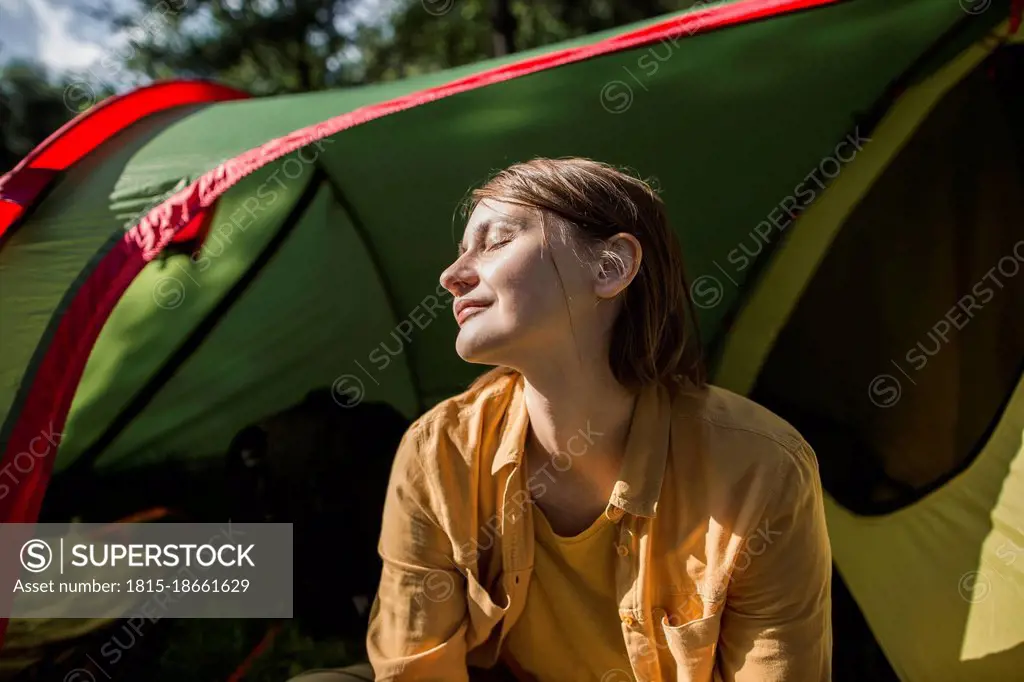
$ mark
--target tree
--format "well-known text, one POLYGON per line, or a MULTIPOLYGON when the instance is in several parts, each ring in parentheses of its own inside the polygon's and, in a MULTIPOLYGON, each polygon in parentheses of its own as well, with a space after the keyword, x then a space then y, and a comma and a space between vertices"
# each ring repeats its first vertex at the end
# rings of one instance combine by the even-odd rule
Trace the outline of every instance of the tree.
POLYGON ((112 15, 108 9, 93 9, 94 16, 104 17, 131 36, 132 52, 126 65, 152 78, 187 76, 210 78, 248 90, 257 95, 298 92, 395 79, 503 55, 666 13, 693 4, 693 0, 310 0, 163 0, 153 7, 140 1, 133 12, 112 15))
POLYGON ((140 0, 134 10, 124 13, 106 7, 90 10, 93 16, 110 22, 115 29, 126 32, 131 43, 131 55, 125 60, 128 67, 153 79, 180 77, 210 78, 261 95, 317 90, 347 84, 340 57, 350 44, 348 20, 353 0, 163 0, 153 6, 140 0))
POLYGON ((695 4, 694 0, 467 0, 409 0, 401 5, 384 26, 364 26, 358 38, 362 76, 367 81, 385 80, 467 64, 487 58, 536 47, 676 11, 695 4))
POLYGON ((36 146, 75 115, 94 103, 99 98, 109 95, 109 91, 82 90, 82 84, 68 77, 54 78, 40 65, 18 60, 10 62, 0 68, 0 173, 4 173, 12 168, 36 146))
POLYGON ((501 56, 515 52, 516 18, 512 12, 510 0, 491 0, 491 19, 493 42, 493 56, 501 56))

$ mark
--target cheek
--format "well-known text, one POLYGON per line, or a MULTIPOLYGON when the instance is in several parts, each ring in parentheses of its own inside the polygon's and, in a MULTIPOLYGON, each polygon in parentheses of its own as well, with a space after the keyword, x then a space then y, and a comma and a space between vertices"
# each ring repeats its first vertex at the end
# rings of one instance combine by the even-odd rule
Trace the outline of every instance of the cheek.
POLYGON ((548 317, 556 310, 561 299, 561 288, 550 261, 544 261, 539 258, 525 258, 518 254, 510 254, 503 262, 499 263, 488 273, 486 280, 497 299, 500 311, 522 322, 548 317))

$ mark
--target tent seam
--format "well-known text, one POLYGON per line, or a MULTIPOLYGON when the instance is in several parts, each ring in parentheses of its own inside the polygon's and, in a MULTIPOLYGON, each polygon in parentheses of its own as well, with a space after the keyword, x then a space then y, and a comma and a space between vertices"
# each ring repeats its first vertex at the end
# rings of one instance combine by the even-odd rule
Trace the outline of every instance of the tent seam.
MULTIPOLYGON (((352 204, 347 198, 345 194, 329 173, 325 173, 325 182, 331 189, 333 198, 349 219, 354 232, 368 255, 370 263, 380 283, 388 308, 393 323, 398 324, 397 298, 391 288, 382 268, 379 256, 374 249, 362 222, 359 218, 352 204)), ((403 353, 415 397, 418 414, 424 411, 423 394, 414 368, 408 353, 403 353)))
POLYGON ((291 235, 308 211, 323 184, 326 174, 320 166, 316 166, 307 186, 297 199, 289 214, 270 238, 268 242, 223 296, 202 318, 192 331, 171 353, 111 421, 108 426, 81 454, 66 472, 69 477, 85 476, 92 471, 92 467, 102 456, 106 448, 111 445, 174 377, 177 372, 203 345, 229 311, 234 307, 291 235), (197 341, 196 331, 202 333, 197 341))

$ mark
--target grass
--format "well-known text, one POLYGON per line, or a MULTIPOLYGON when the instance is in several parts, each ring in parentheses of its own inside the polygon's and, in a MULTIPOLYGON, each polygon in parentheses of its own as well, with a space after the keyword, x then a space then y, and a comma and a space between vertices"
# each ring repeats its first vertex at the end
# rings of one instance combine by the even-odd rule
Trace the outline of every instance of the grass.
MULTIPOLYGON (((151 682, 178 682, 183 679, 192 682, 226 682, 239 665, 250 655, 273 622, 258 620, 214 620, 180 619, 169 630, 167 644, 152 673, 151 682)), ((338 639, 316 640, 301 632, 294 621, 284 621, 269 646, 257 657, 241 680, 245 682, 282 682, 308 669, 341 667, 363 660, 364 643, 338 639)))

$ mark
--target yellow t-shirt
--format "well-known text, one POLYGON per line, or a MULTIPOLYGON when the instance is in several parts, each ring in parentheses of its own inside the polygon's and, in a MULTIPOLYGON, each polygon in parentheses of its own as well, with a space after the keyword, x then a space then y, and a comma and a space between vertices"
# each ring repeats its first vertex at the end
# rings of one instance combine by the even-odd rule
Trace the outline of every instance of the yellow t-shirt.
POLYGON ((540 509, 535 507, 533 512, 536 544, 534 569, 523 612, 506 639, 504 656, 511 658, 518 668, 539 682, 606 682, 632 679, 632 672, 621 629, 616 596, 615 574, 617 526, 604 512, 587 530, 568 538, 556 535, 540 509))

